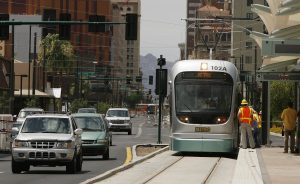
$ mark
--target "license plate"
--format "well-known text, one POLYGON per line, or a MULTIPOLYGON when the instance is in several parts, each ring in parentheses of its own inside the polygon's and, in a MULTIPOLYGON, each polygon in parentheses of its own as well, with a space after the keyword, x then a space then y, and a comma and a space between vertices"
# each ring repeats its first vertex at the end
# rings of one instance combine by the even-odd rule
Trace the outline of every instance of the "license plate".
POLYGON ((210 128, 208 127, 195 127, 195 132, 209 132, 210 130, 210 128))

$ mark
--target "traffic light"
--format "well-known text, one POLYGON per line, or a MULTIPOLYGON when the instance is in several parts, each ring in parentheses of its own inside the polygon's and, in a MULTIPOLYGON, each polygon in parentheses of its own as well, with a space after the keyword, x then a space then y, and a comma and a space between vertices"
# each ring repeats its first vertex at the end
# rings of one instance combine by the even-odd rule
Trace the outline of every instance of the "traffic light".
POLYGON ((137 40, 137 31, 138 25, 137 23, 138 19, 138 15, 136 14, 126 14, 126 27, 125 36, 125 40, 137 40))
MULTIPOLYGON (((54 9, 44 9, 43 12, 42 20, 45 21, 56 21, 56 10, 54 9)), ((43 38, 47 36, 49 34, 55 34, 56 32, 56 25, 44 25, 43 29, 42 30, 42 36, 43 38)))
MULTIPOLYGON (((0 28, 0 40, 8 40, 9 38, 9 25, 1 25, 0 28)), ((0 21, 9 21, 9 15, 7 14, 0 14, 0 21)))
POLYGON ((151 74, 149 77, 149 85, 153 85, 153 76, 151 74))
POLYGON ((165 97, 167 94, 167 86, 168 70, 166 69, 156 69, 156 82, 155 91, 156 95, 161 95, 165 97))
MULTIPOLYGON (((97 33, 98 32, 104 32, 106 31, 106 27, 105 24, 89 24, 88 29, 89 32, 97 33)), ((95 15, 89 15, 89 22, 105 22, 105 16, 95 15)))
MULTIPOLYGON (((70 40, 71 29, 71 25, 70 24, 66 25, 68 24, 60 24, 59 27, 59 39, 62 40, 70 40)), ((71 14, 69 13, 61 13, 60 16, 60 21, 71 21, 71 14)))

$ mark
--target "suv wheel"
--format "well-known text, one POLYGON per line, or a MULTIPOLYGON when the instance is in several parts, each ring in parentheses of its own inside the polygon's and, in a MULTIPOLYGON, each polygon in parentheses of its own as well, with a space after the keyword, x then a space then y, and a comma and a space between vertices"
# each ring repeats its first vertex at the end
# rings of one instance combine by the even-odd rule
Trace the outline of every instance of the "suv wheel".
POLYGON ((128 132, 128 135, 132 135, 132 131, 131 128, 128 132))
POLYGON ((22 168, 24 172, 25 171, 29 171, 30 169, 30 165, 28 164, 23 164, 22 168))
POLYGON ((66 168, 66 172, 69 174, 75 174, 76 172, 77 166, 76 162, 77 164, 76 160, 77 162, 77 157, 75 153, 74 156, 71 162, 67 163, 66 168))
POLYGON ((11 163, 11 167, 12 173, 21 173, 22 169, 22 165, 19 163, 15 161, 14 160, 12 156, 11 163))
POLYGON ((81 150, 77 157, 76 168, 78 172, 82 171, 82 164, 83 160, 82 156, 82 152, 81 150))
POLYGON ((106 160, 110 159, 109 158, 109 145, 106 151, 103 155, 103 159, 106 160))

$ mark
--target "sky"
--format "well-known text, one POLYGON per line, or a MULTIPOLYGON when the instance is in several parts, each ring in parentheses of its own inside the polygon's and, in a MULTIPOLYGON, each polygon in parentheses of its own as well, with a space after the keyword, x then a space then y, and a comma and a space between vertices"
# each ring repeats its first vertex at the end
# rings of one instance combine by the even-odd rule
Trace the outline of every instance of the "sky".
POLYGON ((185 21, 180 19, 186 18, 186 0, 141 0, 141 37, 140 47, 141 49, 140 53, 143 57, 149 53, 153 54, 157 59, 161 54, 168 61, 175 61, 179 59, 180 53, 178 43, 185 42, 185 21))

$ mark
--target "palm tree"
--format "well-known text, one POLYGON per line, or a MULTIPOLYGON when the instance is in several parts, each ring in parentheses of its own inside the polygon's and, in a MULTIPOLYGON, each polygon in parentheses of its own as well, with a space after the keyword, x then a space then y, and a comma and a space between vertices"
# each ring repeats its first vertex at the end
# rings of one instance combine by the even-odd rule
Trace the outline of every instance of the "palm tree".
MULTIPOLYGON (((59 35, 57 34, 48 34, 41 42, 39 47, 38 60, 39 63, 46 62, 42 64, 44 64, 45 68, 44 72, 49 73, 53 76, 57 76, 58 73, 59 77, 59 82, 53 87, 59 87, 63 88, 62 79, 63 74, 68 75, 73 72, 73 66, 74 62, 73 62, 75 57, 73 47, 69 41, 63 40, 59 40, 59 35)), ((69 89, 61 89, 63 94, 65 90, 66 95, 69 95, 69 89)))

